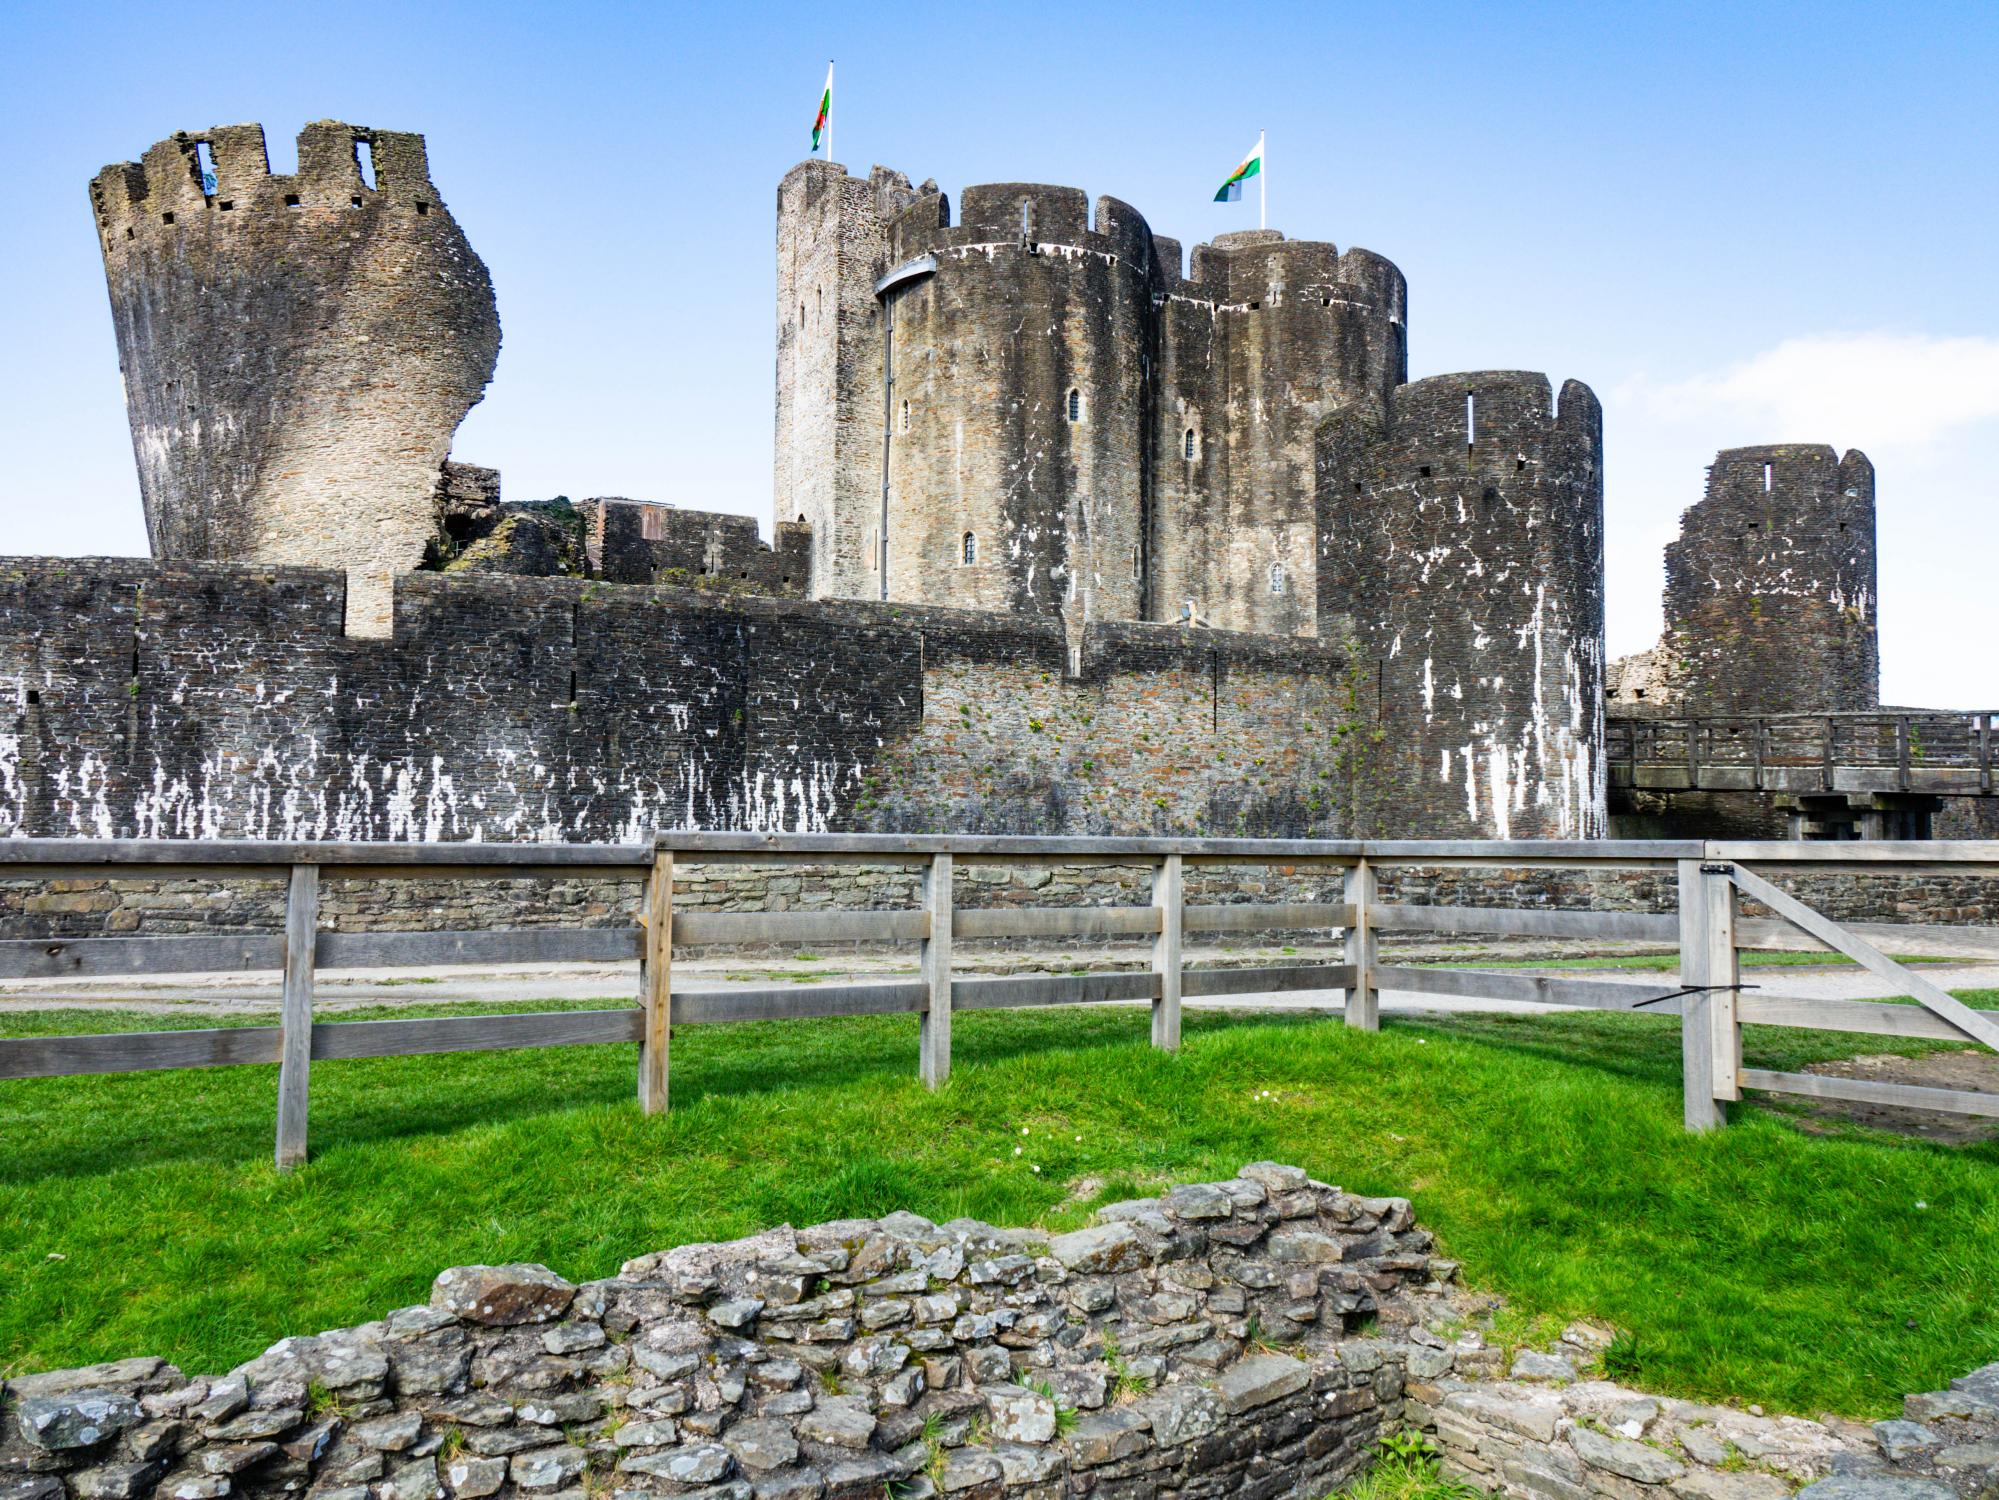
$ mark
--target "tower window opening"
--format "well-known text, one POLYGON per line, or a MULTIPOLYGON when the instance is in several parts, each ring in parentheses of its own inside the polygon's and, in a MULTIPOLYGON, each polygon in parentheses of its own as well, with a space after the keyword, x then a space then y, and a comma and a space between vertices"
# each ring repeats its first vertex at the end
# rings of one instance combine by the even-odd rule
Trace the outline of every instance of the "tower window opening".
POLYGON ((1285 592, 1285 575, 1281 563, 1272 563, 1268 569, 1269 589, 1270 593, 1275 596, 1282 596, 1285 592))
POLYGON ((175 215, 171 212, 166 212, 162 214, 162 223, 168 225, 172 225, 175 221, 175 215))
POLYGON ((354 143, 354 155, 356 164, 363 186, 371 191, 377 190, 378 182, 371 141, 364 138, 357 137, 354 143))
POLYGON ((904 433, 909 432, 911 420, 910 405, 909 400, 905 399, 901 402, 900 413, 900 430, 904 433))
POLYGON ((1765 493, 1772 493, 1774 481, 1774 466, 1773 462, 1765 461, 1762 466, 1762 485, 1765 493))
POLYGON ((1526 467, 1526 461, 1524 456, 1516 456, 1516 472, 1524 472, 1526 467))
POLYGON ((232 211, 234 206, 233 201, 229 200, 221 200, 217 206, 220 211, 232 211))
POLYGON ((1328 296, 1323 298, 1322 299, 1322 307, 1329 308, 1332 306, 1332 299, 1328 296))
POLYGON ((420 216, 427 216, 429 209, 429 205, 427 201, 418 200, 415 204, 415 211, 420 216))
POLYGON ((195 152, 199 183, 204 196, 212 197, 216 193, 218 181, 216 163, 211 146, 207 141, 196 142, 195 152))
POLYGON ((974 565, 977 561, 977 543, 975 533, 968 531, 963 534, 961 542, 961 560, 964 565, 974 565))
POLYGON ((1468 450, 1476 445, 1476 394, 1468 392, 1466 396, 1466 441, 1468 450))
POLYGON ((805 326, 806 322, 806 310, 804 302, 802 300, 798 307, 798 326, 802 331, 805 326))
POLYGON ((1196 433, 1192 427, 1186 429, 1183 438, 1183 456, 1185 460, 1192 461, 1196 456, 1196 433))
POLYGON ((135 231, 131 226, 127 226, 126 231, 126 237, 129 241, 135 238, 135 231))
POLYGON ((1135 543, 1132 548, 1132 576, 1139 579, 1143 576, 1141 547, 1135 543))
MULTIPOLYGON (((299 194, 287 194, 284 198, 284 203, 287 209, 297 209, 301 207, 301 200, 299 194)), ((419 210, 422 211, 424 205, 419 205, 419 210)))
POLYGON ((1080 422, 1082 415, 1082 400, 1079 388, 1071 388, 1067 397, 1067 417, 1070 422, 1080 422))
POLYGON ((1420 477, 1427 478, 1431 477, 1431 467, 1428 465, 1424 465, 1419 468, 1420 477))
POLYGON ((355 194, 350 201, 350 205, 352 209, 361 209, 363 206, 363 200, 361 196, 355 194))

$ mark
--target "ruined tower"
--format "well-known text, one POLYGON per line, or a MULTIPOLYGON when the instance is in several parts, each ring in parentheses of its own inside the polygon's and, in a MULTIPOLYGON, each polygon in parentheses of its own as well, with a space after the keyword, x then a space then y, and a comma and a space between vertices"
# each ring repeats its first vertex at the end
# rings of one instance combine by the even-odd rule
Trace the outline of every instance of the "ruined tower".
POLYGON ((261 126, 247 124, 176 135, 149 148, 142 162, 108 166, 91 183, 152 550, 157 560, 210 559, 345 566, 350 572, 349 627, 363 634, 386 627, 387 575, 418 566, 441 529, 437 491, 453 433, 492 377, 500 334, 490 278, 431 181, 422 136, 320 121, 299 133, 297 175, 271 174, 261 126))
POLYGON ((1569 380, 1556 403, 1547 377, 1527 372, 1485 372, 1430 377, 1394 391, 1385 431, 1377 438, 1351 419, 1330 420, 1320 432, 1321 609, 1328 633, 1348 633, 1358 652, 1356 696, 1382 734, 1375 751, 1374 822, 1414 837, 1445 835, 1470 825, 1493 837, 1595 837, 1604 833, 1606 789, 1603 761, 1603 502, 1601 408, 1586 385, 1569 380))
POLYGON ((1722 450, 1709 470, 1705 497, 1683 514, 1681 536, 1666 547, 1665 629, 1661 650, 1671 703, 1683 713, 1762 713, 1870 710, 1879 704, 1879 660, 1875 613, 1876 567, 1874 468, 1863 453, 1851 449, 1842 459, 1830 445, 1784 444, 1722 450))

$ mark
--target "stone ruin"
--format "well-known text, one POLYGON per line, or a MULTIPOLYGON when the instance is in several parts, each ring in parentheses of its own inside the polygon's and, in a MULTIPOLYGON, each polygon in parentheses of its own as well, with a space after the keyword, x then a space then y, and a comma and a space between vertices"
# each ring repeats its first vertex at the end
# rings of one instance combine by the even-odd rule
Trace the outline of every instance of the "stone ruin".
POLYGON ((1798 1482, 1821 1479, 1815 1500, 1962 1500, 1999 1480, 1999 1366, 1909 1403, 1908 1419, 1869 1428, 1652 1398, 1583 1376, 1609 1335, 1575 1324, 1556 1353, 1522 1353, 1509 1368, 1466 1317, 1473 1305, 1403 1198, 1363 1198, 1268 1161, 1236 1177, 1104 1207, 1091 1227, 1056 1235, 898 1213, 643 1254, 610 1278, 577 1286, 539 1265, 461 1266, 437 1277, 429 1302, 357 1328, 286 1339, 225 1376, 190 1378, 156 1358, 15 1377, 0 1392, 0 1500, 486 1500, 652 1500, 1064 1499, 1084 1496, 1318 1500, 1363 1471, 1382 1437, 1412 1426, 1435 1436, 1447 1471, 1518 1500, 1781 1500, 1798 1482))

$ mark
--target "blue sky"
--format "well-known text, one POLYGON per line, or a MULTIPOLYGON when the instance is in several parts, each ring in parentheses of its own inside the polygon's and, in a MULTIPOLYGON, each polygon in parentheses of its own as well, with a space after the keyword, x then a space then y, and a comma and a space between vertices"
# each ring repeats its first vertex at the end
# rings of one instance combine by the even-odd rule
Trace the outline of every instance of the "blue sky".
POLYGON ((1879 468, 1884 693, 1892 701, 1999 707, 1989 606, 1999 523, 1999 4, 1611 5, 818 6, 233 4, 218 0, 184 12, 117 3, 16 13, 0 73, 0 113, 13 187, 0 227, 0 344, 9 354, 0 421, 0 552, 143 552, 144 536, 86 182, 174 130, 261 120, 281 170, 298 124, 321 116, 427 134, 435 181, 495 276, 505 339, 493 388, 459 433, 457 456, 503 468, 509 498, 621 494, 770 517, 774 184, 805 149, 827 57, 839 58, 836 153, 854 171, 879 161, 957 192, 981 180, 1044 180, 1120 196, 1187 243, 1254 222, 1254 200, 1227 209, 1208 199, 1262 127, 1268 130, 1272 227, 1387 254, 1411 282, 1411 376, 1499 366, 1585 379, 1606 402, 1611 651, 1649 646, 1657 628, 1661 554, 1717 446, 1814 440, 1867 450, 1879 468))

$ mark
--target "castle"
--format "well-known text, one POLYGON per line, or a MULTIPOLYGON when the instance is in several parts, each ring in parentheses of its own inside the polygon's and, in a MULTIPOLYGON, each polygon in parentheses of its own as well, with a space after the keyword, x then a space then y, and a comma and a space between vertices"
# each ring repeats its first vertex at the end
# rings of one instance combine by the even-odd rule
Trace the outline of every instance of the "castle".
MULTIPOLYGON (((794 166, 777 189, 775 533, 766 546, 749 520, 616 499, 503 504, 497 473, 450 459, 451 436, 492 375, 500 331, 489 277, 431 181, 421 137, 323 121, 302 132, 297 175, 272 175, 256 125, 174 136, 91 184, 155 561, 17 559, 0 578, 0 830, 409 838, 611 838, 658 826, 1595 837, 1605 831, 1601 409, 1586 386, 1513 371, 1407 378, 1408 289, 1381 255, 1253 230, 1183 250, 1119 200, 1033 183, 971 186, 958 201, 879 166, 864 180, 820 159, 794 166)), ((1672 563, 1668 639, 1652 665, 1612 673, 1663 693, 1872 697, 1872 482, 1864 458, 1786 447, 1720 463, 1672 563)))

